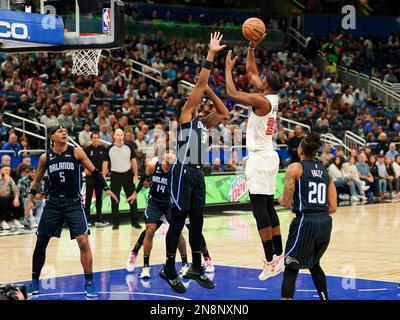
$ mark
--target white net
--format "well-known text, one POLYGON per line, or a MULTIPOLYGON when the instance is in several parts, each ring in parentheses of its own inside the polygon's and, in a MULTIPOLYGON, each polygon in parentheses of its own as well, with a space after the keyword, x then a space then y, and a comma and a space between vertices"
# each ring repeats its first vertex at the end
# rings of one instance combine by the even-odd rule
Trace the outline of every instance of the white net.
POLYGON ((88 76, 93 75, 98 75, 98 65, 100 56, 102 50, 96 49, 90 50, 76 50, 71 52, 73 61, 72 73, 78 75, 88 76))

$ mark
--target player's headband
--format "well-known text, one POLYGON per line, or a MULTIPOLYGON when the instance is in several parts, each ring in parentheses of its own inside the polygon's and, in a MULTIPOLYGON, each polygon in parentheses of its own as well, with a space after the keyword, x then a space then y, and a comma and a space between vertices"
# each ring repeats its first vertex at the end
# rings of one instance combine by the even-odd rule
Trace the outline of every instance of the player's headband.
POLYGON ((60 125, 57 126, 52 128, 49 133, 50 133, 50 137, 51 136, 57 132, 58 130, 63 129, 67 130, 67 129, 60 125))

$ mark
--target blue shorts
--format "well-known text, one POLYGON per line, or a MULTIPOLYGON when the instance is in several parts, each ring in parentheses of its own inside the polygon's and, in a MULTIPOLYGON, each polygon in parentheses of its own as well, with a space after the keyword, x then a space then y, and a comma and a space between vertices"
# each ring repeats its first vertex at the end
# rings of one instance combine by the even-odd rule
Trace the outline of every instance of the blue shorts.
POLYGON ((319 264, 321 258, 325 252, 329 245, 332 227, 332 217, 326 213, 321 214, 308 214, 294 218, 290 226, 285 252, 285 266, 294 269, 310 269, 314 267, 314 265, 319 264))
POLYGON ((83 205, 81 198, 53 198, 49 197, 46 201, 36 234, 39 236, 54 237, 60 238, 64 221, 67 223, 70 230, 70 237, 72 240, 79 236, 91 234, 90 233, 83 205))
POLYGON ((166 219, 169 223, 171 216, 171 208, 170 204, 166 205, 161 205, 154 200, 153 198, 149 197, 146 209, 144 215, 144 219, 146 224, 152 224, 152 223, 156 224, 160 221, 162 221, 162 217, 164 214, 166 219))

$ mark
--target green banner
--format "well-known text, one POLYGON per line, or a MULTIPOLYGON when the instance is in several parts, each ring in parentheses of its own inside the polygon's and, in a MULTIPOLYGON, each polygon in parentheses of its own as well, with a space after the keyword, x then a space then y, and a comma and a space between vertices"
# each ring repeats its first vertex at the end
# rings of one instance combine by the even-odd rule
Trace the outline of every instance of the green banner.
MULTIPOLYGON (((206 190, 206 205, 214 205, 234 203, 245 203, 249 201, 249 197, 245 183, 245 178, 243 174, 234 174, 231 173, 227 174, 220 174, 205 176, 206 190)), ((149 189, 144 187, 137 197, 138 210, 144 210, 146 206, 149 189)), ((283 192, 284 184, 284 172, 278 172, 275 199, 278 199, 279 195, 283 192)), ((126 195, 122 189, 120 196, 119 209, 122 211, 129 211, 129 205, 126 201, 126 195)), ((102 212, 107 213, 111 212, 111 202, 110 198, 105 196, 103 192, 103 201, 102 212)), ((91 209, 91 213, 95 213, 95 198, 93 198, 91 209)), ((86 187, 84 183, 83 192, 83 198, 87 197, 85 192, 86 187)))

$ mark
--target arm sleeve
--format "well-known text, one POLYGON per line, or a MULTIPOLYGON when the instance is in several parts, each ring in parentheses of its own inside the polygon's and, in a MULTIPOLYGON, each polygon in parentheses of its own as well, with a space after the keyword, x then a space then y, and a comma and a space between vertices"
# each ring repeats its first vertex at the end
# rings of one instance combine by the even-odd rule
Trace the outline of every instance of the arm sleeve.
POLYGON ((149 176, 143 175, 140 180, 136 189, 136 192, 139 193, 143 187, 144 182, 149 178, 149 176))

